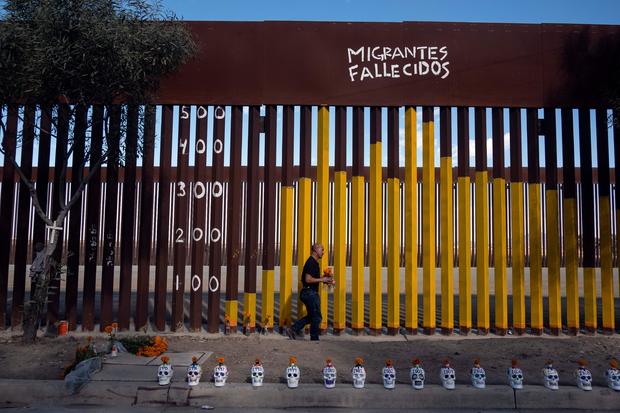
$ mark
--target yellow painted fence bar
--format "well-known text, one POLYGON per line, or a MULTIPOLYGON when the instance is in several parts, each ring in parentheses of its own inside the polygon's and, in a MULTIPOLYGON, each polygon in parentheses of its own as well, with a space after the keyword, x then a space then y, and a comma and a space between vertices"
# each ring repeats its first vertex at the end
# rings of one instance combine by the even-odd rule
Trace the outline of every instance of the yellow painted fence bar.
POLYGON ((262 270, 262 292, 261 297, 262 301, 261 305, 262 309, 261 313, 262 317, 262 323, 264 328, 273 329, 274 317, 274 270, 262 270))
POLYGON ((243 325, 244 329, 248 326, 252 331, 256 323, 256 293, 244 293, 244 309, 245 313, 244 314, 243 325))
MULTIPOLYGON (((317 233, 317 242, 322 243, 325 249, 325 253, 320 261, 321 272, 328 266, 329 248, 329 108, 325 106, 321 106, 318 110, 317 143, 317 190, 316 215, 317 223, 316 227, 317 233)), ((327 286, 322 283, 319 286, 319 292, 321 300, 321 309, 322 319, 320 327, 322 331, 327 329, 328 317, 328 307, 327 286)))
POLYGON ((440 162, 440 210, 441 230, 440 234, 441 256, 441 328, 443 333, 448 334, 452 332, 454 327, 454 304, 453 294, 454 290, 453 281, 454 276, 453 263, 453 234, 452 201, 452 166, 451 157, 441 157, 440 162))
POLYGON ((614 288, 613 275, 612 250, 611 213, 610 196, 601 196, 599 204, 600 210, 600 249, 601 271, 602 318, 602 327, 604 332, 608 333, 612 333, 615 327, 614 312, 614 288))
POLYGON ((346 207, 347 209, 346 196, 347 175, 346 171, 337 171, 334 177, 335 182, 334 201, 334 274, 336 283, 334 293, 334 315, 333 326, 334 330, 344 330, 346 326, 346 314, 345 310, 346 306, 346 207))
MULTIPOLYGON (((297 210, 298 216, 297 234, 298 266, 298 292, 301 291, 302 285, 301 279, 302 275, 302 271, 306 260, 310 254, 311 234, 311 230, 310 226, 311 220, 311 179, 307 177, 301 177, 298 182, 298 206, 297 210)), ((299 319, 306 315, 305 307, 299 298, 299 294, 297 294, 297 315, 299 319)))
POLYGON ((382 154, 381 131, 381 108, 370 108, 370 134, 370 168, 369 199, 369 256, 370 284, 369 288, 370 296, 369 327, 371 334, 380 334, 382 327, 382 246, 383 228, 382 221, 383 217, 382 204, 383 199, 382 180, 382 154))
POLYGON ((523 334, 526 328, 525 293, 524 257, 524 182, 511 182, 511 209, 512 231, 512 312, 513 317, 512 324, 517 334, 523 334))
POLYGON ((405 110, 405 288, 406 292, 405 315, 405 328, 411 333, 417 332, 418 324, 417 252, 417 159, 416 112, 415 108, 410 107, 405 110))
POLYGON ((479 333, 486 334, 490 327, 489 290, 489 261, 488 252, 489 244, 488 221, 488 171, 477 171, 475 176, 476 204, 475 214, 476 224, 476 256, 477 264, 476 268, 477 304, 477 326, 479 333))
POLYGON ((532 322, 532 327, 534 328, 534 321, 539 322, 542 327, 542 229, 541 211, 540 213, 541 203, 541 185, 538 183, 529 183, 528 189, 529 203, 530 224, 529 231, 530 257, 530 315, 532 322))
POLYGON ((460 176, 458 179, 458 203, 459 207, 458 214, 458 218, 459 226, 458 231, 459 271, 459 328, 462 333, 466 333, 472 328, 472 311, 471 296, 472 292, 471 283, 471 249, 470 226, 471 222, 470 215, 471 211, 470 206, 470 178, 466 176, 460 176))
POLYGON ((563 202, 564 218, 564 233, 566 277, 566 292, 567 304, 566 308, 567 316, 567 326, 570 334, 577 334, 580 328, 579 311, 578 267, 577 225, 577 211, 575 198, 565 198, 563 202))
POLYGON ((506 222, 506 181, 502 178, 494 178, 493 183, 493 239, 495 290, 495 328, 497 333, 501 335, 505 334, 508 328, 507 279, 506 257, 507 253, 506 222))
POLYGON ((365 241, 364 226, 365 210, 364 212, 365 196, 365 180, 363 176, 354 176, 352 179, 352 198, 351 203, 352 207, 351 230, 351 255, 352 277, 351 281, 352 287, 351 292, 352 296, 351 303, 351 326, 353 330, 360 330, 364 328, 364 245, 365 241))
POLYGON ((400 181, 396 178, 390 178, 388 181, 388 281, 388 332, 391 334, 397 334, 400 326, 400 181))
POLYGON ((423 126, 422 130, 423 140, 423 183, 422 216, 423 226, 422 230, 423 244, 423 327, 426 334, 433 334, 436 326, 436 299, 435 295, 436 291, 435 282, 435 179, 434 156, 434 132, 433 107, 424 107, 423 112, 423 126))
MULTIPOLYGON (((546 191, 547 243, 548 288, 548 300, 549 328, 555 334, 559 334, 562 328, 561 296, 560 261, 560 242, 558 200, 558 194, 556 189, 546 191)), ((531 326, 532 330, 540 330, 541 333, 543 328, 542 308, 539 317, 531 320, 531 326)))
POLYGON ((279 328, 290 326, 292 321, 291 317, 292 299, 292 279, 293 281, 292 268, 293 238, 293 195, 294 197, 293 187, 287 186, 282 186, 281 191, 281 199, 280 222, 281 226, 280 237, 280 280, 279 295, 280 299, 279 320, 279 328))

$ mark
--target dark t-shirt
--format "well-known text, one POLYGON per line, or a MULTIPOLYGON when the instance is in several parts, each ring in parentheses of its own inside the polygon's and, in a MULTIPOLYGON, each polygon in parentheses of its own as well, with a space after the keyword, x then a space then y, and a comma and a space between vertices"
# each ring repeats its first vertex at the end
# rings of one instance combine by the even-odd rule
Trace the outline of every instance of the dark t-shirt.
POLYGON ((320 267, 318 262, 311 255, 307 260, 303 268, 302 277, 302 281, 303 287, 306 287, 318 292, 318 283, 307 284, 305 280, 305 274, 309 274, 314 278, 320 278, 320 267))

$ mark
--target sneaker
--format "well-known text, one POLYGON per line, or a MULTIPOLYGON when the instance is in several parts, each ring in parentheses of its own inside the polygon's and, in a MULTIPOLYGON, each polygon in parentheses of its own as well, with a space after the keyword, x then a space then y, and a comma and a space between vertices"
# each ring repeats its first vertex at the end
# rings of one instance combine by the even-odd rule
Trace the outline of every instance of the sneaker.
POLYGON ((295 331, 291 328, 287 328, 286 333, 287 331, 287 336, 292 340, 296 340, 296 335, 295 331))

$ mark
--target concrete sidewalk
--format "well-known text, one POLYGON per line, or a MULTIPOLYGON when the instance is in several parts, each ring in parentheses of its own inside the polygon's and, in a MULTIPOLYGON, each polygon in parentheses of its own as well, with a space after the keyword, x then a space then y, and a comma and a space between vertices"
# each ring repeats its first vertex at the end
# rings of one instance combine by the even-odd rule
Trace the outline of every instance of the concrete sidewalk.
POLYGON ((564 386, 557 391, 550 391, 541 386, 527 386, 523 389, 515 392, 506 385, 493 385, 481 390, 462 385, 451 391, 436 385, 429 385, 419 392, 406 385, 399 385, 393 390, 386 390, 381 385, 371 384, 361 391, 343 383, 333 389, 326 389, 320 384, 302 384, 296 389, 288 389, 284 383, 268 384, 255 390, 249 383, 231 383, 222 388, 215 388, 211 382, 201 383, 190 390, 188 386, 181 382, 159 387, 154 381, 144 382, 89 382, 78 395, 68 395, 62 381, 0 380, 0 408, 51 405, 72 408, 83 406, 107 406, 119 408, 132 406, 143 407, 188 406, 198 407, 208 405, 217 408, 247 408, 280 409, 300 408, 411 409, 502 410, 506 409, 585 410, 597 410, 618 411, 620 404, 620 393, 601 387, 596 387, 590 392, 585 392, 575 387, 564 386))

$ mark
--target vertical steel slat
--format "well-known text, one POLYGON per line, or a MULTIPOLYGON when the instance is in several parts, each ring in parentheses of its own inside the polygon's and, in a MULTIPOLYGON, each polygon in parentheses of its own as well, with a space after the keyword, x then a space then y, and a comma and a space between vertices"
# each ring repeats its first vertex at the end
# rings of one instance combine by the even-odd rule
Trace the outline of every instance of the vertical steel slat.
POLYGON ((527 204, 529 216, 529 252, 531 301, 530 308, 530 314, 531 326, 534 332, 538 332, 542 327, 542 231, 541 198, 539 140, 538 125, 538 118, 537 109, 530 108, 526 109, 527 129, 528 155, 528 202, 527 204))
POLYGON ((213 131, 212 180, 211 203, 209 241, 208 307, 207 322, 207 331, 213 333, 219 331, 220 316, 220 294, 222 263, 221 264, 223 238, 222 217, 222 210, 224 190, 223 181, 223 171, 225 144, 224 131, 225 133, 225 122, 226 110, 224 106, 215 106, 214 111, 213 131))
POLYGON ((266 115, 264 119, 265 131, 264 130, 265 141, 264 155, 265 153, 264 172, 263 233, 262 276, 262 292, 261 313, 262 325, 270 331, 273 331, 274 321, 274 279, 276 222, 275 213, 276 201, 275 203, 276 191, 275 183, 276 149, 277 107, 272 105, 266 106, 266 115))
POLYGON ((144 110, 144 133, 142 169, 140 192, 141 198, 139 214, 138 241, 138 265, 136 303, 134 318, 135 331, 141 331, 147 327, 150 271, 152 234, 153 228, 154 176, 154 170, 153 166, 154 160, 155 136, 155 106, 147 105, 144 110))
MULTIPOLYGON (((51 107, 46 105, 40 107, 41 117, 39 129, 37 170, 36 183, 36 195, 44 212, 47 213, 48 198, 49 172, 50 146, 51 116, 51 107)), ((45 222, 35 213, 33 227, 33 245, 39 242, 45 245, 46 234, 45 222)), ((34 292, 34 283, 31 283, 31 287, 30 291, 31 297, 34 292)), ((82 324, 84 329, 85 323, 84 318, 82 324)))
POLYGON ((120 247, 120 273, 119 296, 118 324, 120 330, 126 330, 129 328, 130 318, 133 253, 135 220, 134 217, 135 212, 136 176, 138 121, 138 107, 130 104, 127 108, 127 127, 125 135, 126 144, 125 148, 124 165, 124 175, 122 191, 122 202, 123 200, 120 234, 121 234, 120 247))
MULTIPOLYGON (((87 189, 85 229, 86 227, 86 245, 84 253, 84 275, 82 327, 84 331, 94 330, 96 282, 96 273, 98 258, 100 232, 101 186, 101 167, 99 166, 89 181, 87 189)), ((102 154, 103 108, 99 105, 94 105, 92 112, 91 141, 89 153, 89 169, 93 168, 101 158, 102 154)))
POLYGON ((173 281, 171 330, 178 331, 184 329, 184 300, 187 250, 191 241, 192 232, 188 225, 188 211, 190 200, 193 195, 193 187, 188 179, 188 172, 190 151, 195 151, 197 145, 191 146, 190 137, 191 107, 182 105, 179 110, 178 131, 177 164, 174 198, 175 205, 174 209, 173 252, 173 281))
POLYGON ((333 239, 334 275, 336 283, 334 290, 334 318, 333 322, 334 334, 341 334, 346 326, 346 270, 347 240, 347 182, 346 159, 346 129, 347 107, 338 105, 335 109, 335 157, 334 174, 333 213, 332 217, 333 227, 333 239))
MULTIPOLYGON (((113 320, 113 297, 114 275, 116 256, 116 240, 117 220, 118 174, 119 158, 117 152, 111 151, 108 156, 107 164, 106 183, 105 212, 102 278, 101 295, 101 315, 100 330, 103 331, 105 327, 111 324, 113 320)), ((108 132, 106 139, 108 147, 113 147, 119 144, 120 138, 121 113, 122 107, 115 105, 109 108, 110 114, 108 132)))
POLYGON ((476 257, 477 267, 476 271, 477 293, 477 326, 479 334, 487 334, 489 330, 490 326, 489 289, 489 239, 488 188, 487 154, 486 143, 486 108, 475 107, 475 143, 476 177, 475 193, 476 207, 475 213, 476 219, 476 257))
POLYGON ((471 295, 472 291, 471 274, 472 251, 471 246, 471 206, 470 198, 471 187, 470 168, 469 164, 470 160, 469 108, 460 106, 457 110, 457 157, 458 167, 457 171, 458 179, 458 245, 459 257, 458 261, 459 269, 459 329, 461 334, 468 334, 472 326, 472 306, 471 295))
POLYGON ((355 106, 352 112, 352 140, 353 152, 352 177, 351 228, 351 326, 353 334, 359 334, 364 329, 364 278, 365 244, 365 209, 366 201, 365 180, 363 172, 364 164, 364 107, 355 106))
MULTIPOLYGON (((6 318, 9 264, 13 222, 13 201, 15 193, 14 166, 5 154, 4 159, 1 200, 0 203, 0 329, 4 329, 6 324, 6 318)), ((18 108, 16 105, 9 105, 7 109, 7 120, 5 132, 2 145, 6 154, 12 153, 14 157, 17 136, 18 108)))
POLYGON ((440 110, 440 177, 439 190, 440 242, 441 290, 441 328, 442 334, 448 335, 453 332, 454 324, 454 286, 453 253, 454 249, 453 226, 453 216, 452 155, 452 142, 451 107, 442 106, 440 110))
POLYGON ((280 282, 279 295, 280 301, 279 324, 280 332, 284 334, 284 329, 292 324, 292 313, 293 259, 294 227, 295 229, 294 218, 295 214, 293 177, 294 149, 294 106, 283 106, 282 142, 282 173, 280 195, 281 195, 280 218, 281 229, 280 234, 280 282))
POLYGON ((510 186, 511 208, 511 256, 512 278, 512 317, 511 324, 516 334, 520 335, 525 333, 526 328, 525 305, 525 215, 524 206, 525 188, 523 180, 522 156, 521 108, 509 108, 510 149, 510 186))
POLYGON ((507 249, 506 222, 506 193, 505 188, 506 184, 504 162, 504 117, 503 108, 494 107, 492 111, 493 185, 493 258, 494 262, 495 290, 494 296, 495 302, 495 333, 499 335, 505 335, 508 328, 507 265, 506 261, 507 249))
POLYGON ((242 203, 243 187, 242 182, 243 178, 241 170, 241 158, 243 149, 242 140, 243 107, 234 105, 231 109, 231 139, 230 162, 230 176, 228 190, 229 201, 227 207, 227 262, 226 285, 226 312, 231 330, 236 331, 237 327, 239 266, 241 257, 242 203))
MULTIPOLYGON (((66 158, 69 123, 69 109, 67 105, 60 105, 58 109, 57 142, 56 146, 53 189, 51 214, 54 219, 59 215, 61 203, 65 202, 64 195, 66 191, 65 182, 66 176, 62 176, 64 163, 69 161, 66 158)), ((57 267, 52 269, 51 279, 49 285, 49 289, 47 313, 48 331, 53 331, 59 318, 60 280, 60 275, 59 273, 62 257, 64 233, 59 234, 57 246, 53 256, 57 267)))
MULTIPOLYGON (((301 291, 302 284, 301 280, 303 268, 306 260, 310 254, 311 240, 314 239, 312 233, 313 188, 311 174, 311 145, 312 127, 311 108, 303 105, 300 109, 300 174, 298 182, 297 213, 297 252, 298 274, 298 292, 301 291)), ((305 307, 297 294, 297 314, 298 318, 302 318, 306 314, 305 307)))
POLYGON ((246 219, 245 246, 244 298, 243 309, 244 313, 243 318, 243 327, 253 331, 255 326, 256 314, 256 295, 258 248, 259 188, 258 173, 259 165, 260 123, 260 108, 257 106, 249 106, 248 160, 246 193, 247 198, 245 212, 246 219))
MULTIPOLYGON (((545 186, 547 234, 547 254, 548 280, 548 305, 549 327, 553 334, 559 335, 562 328, 560 267, 561 263, 561 247, 560 243, 561 237, 560 228, 561 224, 558 203, 558 187, 556 122, 555 115, 555 109, 545 108, 544 113, 545 157, 545 186)), ((537 321, 537 329, 542 329, 543 308, 537 321)))
POLYGON ((369 206, 368 210, 369 222, 369 240, 370 296, 369 327, 370 334, 375 335, 381 334, 382 328, 382 254, 383 230, 382 220, 383 216, 382 159, 382 125, 381 107, 370 107, 370 169, 369 192, 369 206))
POLYGON ((423 149, 423 171, 421 220, 422 224, 423 288, 423 327, 424 333, 430 335, 434 334, 436 326, 436 284, 435 279, 436 257, 436 204, 435 193, 436 185, 434 147, 434 107, 424 106, 423 110, 422 129, 423 149))
POLYGON ((191 224, 186 237, 188 243, 191 247, 191 268, 189 276, 190 284, 189 325, 189 331, 199 331, 202 323, 202 302, 204 286, 204 263, 207 233, 205 232, 207 187, 208 176, 206 163, 208 111, 206 106, 199 106, 196 110, 195 160, 194 164, 193 177, 187 174, 187 180, 193 180, 193 186, 191 194, 193 198, 193 204, 191 224))
POLYGON ((387 327, 389 336, 399 334, 400 328, 400 233, 400 190, 399 167, 399 107, 388 107, 387 112, 388 155, 387 176, 387 184, 384 192, 387 200, 384 210, 386 215, 385 230, 387 241, 384 249, 387 260, 388 274, 387 290, 388 294, 387 327))
POLYGON ((161 135, 159 194, 158 206, 157 229, 156 263, 155 286, 154 318, 156 330, 162 331, 165 329, 166 315, 166 301, 169 255, 168 257, 169 245, 169 229, 170 197, 171 193, 170 189, 171 173, 171 156, 173 113, 173 107, 165 104, 162 108, 161 135))
POLYGON ((583 266, 583 271, 585 328, 587 333, 595 333, 597 326, 596 289, 595 284, 596 280, 595 273, 595 228, 594 205, 594 191, 592 165, 592 140, 590 120, 590 111, 586 108, 579 108, 579 135, 581 170, 581 176, 582 224, 583 266))
POLYGON ((614 304, 614 294, 612 246, 612 230, 611 226, 612 222, 610 196, 610 179, 607 111, 603 108, 596 109, 596 126, 597 142, 598 164, 598 180, 599 226, 600 232, 599 236, 601 277, 602 317, 602 329, 605 334, 612 334, 615 329, 614 304))
MULTIPOLYGON (((66 281, 65 308, 66 318, 69 330, 74 331, 77 327, 77 318, 78 284, 80 249, 82 209, 82 201, 77 201, 71 209, 68 230, 68 247, 66 281)), ((71 189, 70 198, 78 190, 83 178, 83 166, 85 146, 85 136, 87 125, 87 107, 80 105, 75 108, 75 124, 73 145, 71 189)))
MULTIPOLYGON (((11 311, 11 327, 14 328, 21 326, 25 292, 26 267, 28 260, 28 229, 31 212, 30 205, 30 195, 27 187, 20 179, 19 186, 19 197, 17 211, 17 223, 14 274, 11 311)), ((20 166, 25 176, 30 180, 32 173, 32 162, 35 121, 35 108, 29 105, 24 108, 24 115, 20 166)))

